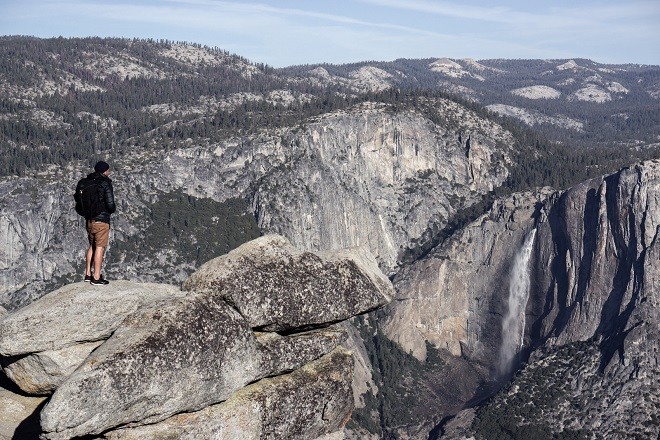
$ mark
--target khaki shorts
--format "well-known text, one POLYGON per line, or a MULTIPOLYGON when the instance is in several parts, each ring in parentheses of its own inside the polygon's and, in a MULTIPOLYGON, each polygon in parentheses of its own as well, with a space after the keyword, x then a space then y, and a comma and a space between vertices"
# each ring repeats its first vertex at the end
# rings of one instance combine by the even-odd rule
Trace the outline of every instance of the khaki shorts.
POLYGON ((87 220, 87 226, 88 238, 90 246, 95 247, 102 247, 106 248, 108 246, 110 225, 108 223, 92 220, 87 220))

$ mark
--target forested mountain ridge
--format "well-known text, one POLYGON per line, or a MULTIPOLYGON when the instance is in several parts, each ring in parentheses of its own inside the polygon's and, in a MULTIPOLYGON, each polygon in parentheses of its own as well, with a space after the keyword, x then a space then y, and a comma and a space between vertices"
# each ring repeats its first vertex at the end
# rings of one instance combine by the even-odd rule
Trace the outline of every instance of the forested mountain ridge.
MULTIPOLYGON (((179 106, 205 100, 221 106, 213 97, 229 97, 244 90, 260 92, 273 90, 283 83, 275 77, 264 73, 265 67, 260 68, 237 56, 194 45, 175 45, 137 40, 105 39, 59 39, 45 40, 17 37, 5 37, 0 40, 2 51, 0 73, 0 90, 2 94, 2 142, 10 150, 3 160, 0 172, 10 174, 45 163, 56 163, 108 152, 133 143, 129 139, 135 140, 156 129, 175 130, 170 124, 179 119, 165 116, 149 107, 165 104, 179 106)), ((192 121, 195 117, 186 117, 180 123, 192 121)))
MULTIPOLYGON (((344 65, 301 66, 279 69, 254 63, 220 49, 166 41, 91 38, 79 39, 39 39, 24 37, 0 37, 0 142, 5 152, 0 160, 0 175, 12 175, 50 163, 61 164, 95 155, 146 148, 171 148, 189 141, 210 142, 229 136, 240 136, 270 128, 296 125, 310 117, 370 100, 417 107, 417 95, 457 96, 485 115, 484 105, 491 111, 531 125, 542 137, 585 149, 620 146, 644 148, 660 141, 660 66, 601 65, 588 60, 488 60, 484 61, 436 59, 369 62, 344 65)), ((523 144, 548 143, 535 134, 523 144)), ((600 151, 587 156, 614 154, 600 151)), ((614 171, 611 167, 600 172, 614 171)))
POLYGON ((283 70, 313 82, 332 84, 361 80, 361 84, 369 84, 380 89, 391 86, 407 89, 439 90, 479 103, 493 112, 520 120, 552 139, 583 146, 604 145, 641 145, 658 142, 660 133, 660 66, 640 65, 607 65, 584 59, 568 60, 484 60, 439 58, 441 59, 401 59, 390 62, 367 62, 344 65, 317 65, 292 67, 283 70))

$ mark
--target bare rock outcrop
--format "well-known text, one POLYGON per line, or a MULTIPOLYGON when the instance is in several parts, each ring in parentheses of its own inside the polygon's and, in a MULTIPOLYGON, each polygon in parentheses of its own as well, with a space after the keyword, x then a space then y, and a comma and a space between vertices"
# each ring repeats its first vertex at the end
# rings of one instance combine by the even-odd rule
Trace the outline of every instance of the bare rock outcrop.
POLYGON ((83 283, 71 284, 50 293, 25 307, 5 316, 0 322, 0 362, 6 375, 27 393, 35 395, 50 394, 82 363, 87 356, 116 330, 125 317, 139 308, 151 303, 185 295, 178 287, 168 285, 117 281, 110 286, 98 287, 83 283))
POLYGON ((46 398, 42 397, 25 396, 4 388, 0 387, 0 440, 37 438, 40 432, 38 421, 38 413, 46 398))
POLYGON ((288 336, 283 336, 276 333, 257 333, 257 340, 260 345, 261 369, 266 376, 276 375, 299 368, 311 360, 316 359, 329 352, 347 339, 347 334, 345 330, 339 327, 328 328, 293 334, 288 336))
POLYGON ((263 380, 242 389, 220 404, 209 406, 200 411, 176 415, 158 423, 129 429, 122 429, 106 433, 104 438, 111 440, 125 440, 173 438, 194 440, 202 438, 212 438, 220 440, 232 440, 236 439, 255 440, 266 438, 300 440, 308 440, 339 431, 346 422, 351 413, 353 396, 350 384, 353 370, 353 358, 349 352, 339 348, 289 374, 263 380))
POLYGON ((151 302, 184 295, 178 287, 168 285, 117 281, 106 287, 94 286, 84 283, 70 284, 48 294, 37 301, 10 314, 0 321, 0 356, 16 356, 50 350, 56 350, 80 343, 91 342, 107 339, 119 325, 125 317, 142 306, 151 302), (50 331, 44 332, 45 327, 50 331))
POLYGON ((19 357, 0 360, 3 366, 4 373, 25 392, 31 395, 49 395, 79 366, 92 351, 104 341, 91 342, 78 344, 56 350, 48 350, 19 357))
POLYGON ((12 312, 0 321, 4 357, 0 358, 10 378, 37 395, 54 392, 39 414, 42 439, 67 439, 84 436, 146 436, 154 429, 156 439, 164 430, 180 438, 211 435, 230 439, 241 428, 253 438, 315 438, 342 431, 354 406, 353 386, 354 362, 352 354, 339 346, 348 338, 347 326, 334 324, 381 306, 389 300, 393 288, 369 254, 359 251, 336 252, 326 257, 294 250, 282 236, 268 236, 242 246, 229 256, 221 257, 202 269, 198 280, 235 280, 216 291, 200 284, 185 292, 169 285, 146 285, 117 281, 102 288, 79 284, 64 287, 19 310, 12 312), (254 324, 270 313, 276 317, 273 322, 294 322, 282 333, 264 331, 273 327, 254 324), (236 307, 234 300, 247 293, 256 292, 265 312, 254 301, 247 307, 236 307), (52 326, 54 336, 30 337, 36 324, 52 326), (278 314, 278 296, 289 294, 286 314, 278 314), (133 293, 132 305, 119 304, 129 292, 133 293), (73 323, 76 314, 85 318, 73 323), (113 301, 119 312, 113 316, 113 301))
POLYGON ((225 255, 205 263, 183 285, 184 290, 206 292, 222 298, 238 310, 249 322, 251 327, 269 331, 287 331, 324 325, 347 319, 355 315, 357 310, 364 312, 378 308, 389 302, 393 292, 390 281, 378 270, 375 260, 366 253, 356 250, 351 253, 344 252, 323 254, 319 255, 295 250, 286 239, 277 235, 269 235, 252 241, 225 255))
POLYGON ((216 302, 206 295, 190 295, 183 298, 141 311, 127 318, 108 340, 90 355, 83 364, 58 388, 41 414, 41 425, 48 438, 61 439, 90 434, 97 434, 113 427, 133 422, 149 423, 161 420, 179 412, 196 410, 228 398, 231 394, 260 377, 258 347, 255 336, 240 315, 223 302, 216 302))

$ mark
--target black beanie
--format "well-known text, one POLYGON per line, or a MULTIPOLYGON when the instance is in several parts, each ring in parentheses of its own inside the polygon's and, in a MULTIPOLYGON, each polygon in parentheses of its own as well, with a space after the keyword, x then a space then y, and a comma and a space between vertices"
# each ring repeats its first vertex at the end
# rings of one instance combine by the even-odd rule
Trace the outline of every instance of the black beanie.
POLYGON ((98 161, 94 167, 94 169, 95 171, 102 174, 110 168, 109 164, 103 161, 98 161))

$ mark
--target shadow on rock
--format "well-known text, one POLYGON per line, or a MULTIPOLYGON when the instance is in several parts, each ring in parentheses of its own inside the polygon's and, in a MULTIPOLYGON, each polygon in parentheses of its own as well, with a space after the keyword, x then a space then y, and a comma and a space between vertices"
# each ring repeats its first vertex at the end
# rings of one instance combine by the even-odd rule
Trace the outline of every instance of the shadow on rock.
POLYGON ((41 433, 40 420, 40 413, 42 409, 46 404, 48 400, 45 400, 25 419, 18 425, 11 440, 38 440, 41 433))

